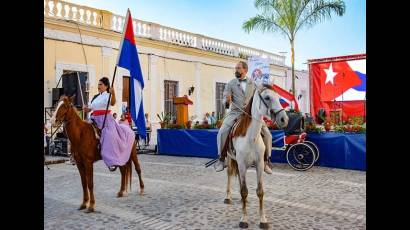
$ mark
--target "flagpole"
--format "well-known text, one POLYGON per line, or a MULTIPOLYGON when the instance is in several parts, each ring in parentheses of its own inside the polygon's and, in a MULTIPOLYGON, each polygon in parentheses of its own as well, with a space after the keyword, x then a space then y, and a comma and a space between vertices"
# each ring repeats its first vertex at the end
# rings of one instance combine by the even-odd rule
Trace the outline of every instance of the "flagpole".
MULTIPOLYGON (((128 23, 129 15, 131 14, 129 13, 130 11, 128 7, 126 17, 125 19, 123 28, 121 42, 120 40, 119 52, 117 56, 117 60, 114 71, 111 86, 111 88, 113 88, 118 64, 120 55, 122 48, 123 42, 125 35, 125 31, 127 27, 128 23)), ((111 92, 109 92, 109 96, 106 108, 106 112, 104 116, 103 125, 101 129, 103 129, 106 121, 107 112, 110 104, 111 98, 111 92)))
MULTIPOLYGON (((101 129, 103 129, 106 121, 107 113, 110 103, 111 99, 111 92, 109 92, 109 96, 106 108, 106 112, 104 116, 103 124, 101 129)), ((111 84, 111 88, 115 87, 114 86, 115 77, 116 75, 117 65, 116 65, 114 70, 113 79, 111 84)))

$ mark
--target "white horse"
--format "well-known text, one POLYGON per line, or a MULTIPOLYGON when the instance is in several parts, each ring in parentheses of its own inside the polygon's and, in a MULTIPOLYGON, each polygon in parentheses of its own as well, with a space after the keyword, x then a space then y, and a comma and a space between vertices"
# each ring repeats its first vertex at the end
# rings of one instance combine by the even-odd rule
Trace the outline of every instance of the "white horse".
POLYGON ((279 101, 279 97, 271 86, 265 85, 260 89, 256 89, 254 94, 233 130, 233 137, 232 141, 236 156, 228 149, 228 170, 227 191, 225 203, 231 204, 231 177, 239 175, 239 179, 240 191, 242 199, 242 216, 238 227, 243 228, 248 228, 248 217, 246 208, 248 191, 246 183, 246 175, 247 169, 253 165, 256 165, 257 185, 256 193, 259 199, 260 228, 268 228, 268 223, 265 214, 263 204, 263 195, 264 197, 262 174, 264 170, 264 158, 265 146, 261 136, 261 132, 263 121, 262 116, 270 117, 281 128, 286 127, 289 119, 279 101))

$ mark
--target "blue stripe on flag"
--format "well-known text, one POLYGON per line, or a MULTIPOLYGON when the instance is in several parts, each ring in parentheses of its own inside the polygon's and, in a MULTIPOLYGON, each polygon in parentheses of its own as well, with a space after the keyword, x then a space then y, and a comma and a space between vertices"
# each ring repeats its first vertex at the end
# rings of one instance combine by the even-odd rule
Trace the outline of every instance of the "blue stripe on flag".
POLYGON ((123 42, 118 63, 118 66, 129 70, 131 75, 130 84, 130 106, 131 116, 133 120, 136 125, 140 136, 145 139, 146 137, 146 128, 144 116, 143 104, 142 91, 144 87, 144 82, 140 64, 139 60, 136 46, 132 44, 126 39, 124 39, 123 42))

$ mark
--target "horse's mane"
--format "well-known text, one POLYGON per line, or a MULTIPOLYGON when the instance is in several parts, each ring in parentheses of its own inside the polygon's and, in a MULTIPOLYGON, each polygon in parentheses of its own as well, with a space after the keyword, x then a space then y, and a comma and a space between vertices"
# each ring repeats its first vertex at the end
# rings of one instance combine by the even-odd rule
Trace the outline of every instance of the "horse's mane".
POLYGON ((84 126, 88 126, 92 127, 92 125, 88 122, 84 120, 83 121, 78 113, 78 111, 76 107, 75 106, 71 106, 71 108, 73 111, 75 115, 76 116, 78 116, 76 117, 80 119, 76 119, 82 122, 80 123, 86 125, 84 126))
POLYGON ((233 137, 241 136, 245 136, 248 128, 250 124, 252 119, 249 115, 253 115, 251 114, 251 110, 253 101, 253 96, 252 96, 245 107, 244 112, 240 116, 237 122, 235 123, 238 123, 235 127, 233 131, 233 137))

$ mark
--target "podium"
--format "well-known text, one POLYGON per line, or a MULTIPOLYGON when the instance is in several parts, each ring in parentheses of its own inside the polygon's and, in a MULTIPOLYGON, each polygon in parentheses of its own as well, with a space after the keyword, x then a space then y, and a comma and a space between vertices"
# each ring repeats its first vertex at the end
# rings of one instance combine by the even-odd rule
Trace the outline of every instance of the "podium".
POLYGON ((186 124, 188 121, 188 105, 192 105, 193 103, 186 95, 182 97, 174 97, 173 100, 173 104, 177 105, 176 106, 176 112, 177 124, 180 125, 186 125, 186 124))

